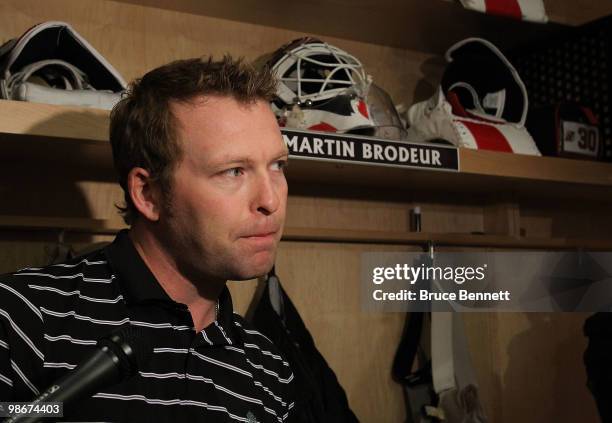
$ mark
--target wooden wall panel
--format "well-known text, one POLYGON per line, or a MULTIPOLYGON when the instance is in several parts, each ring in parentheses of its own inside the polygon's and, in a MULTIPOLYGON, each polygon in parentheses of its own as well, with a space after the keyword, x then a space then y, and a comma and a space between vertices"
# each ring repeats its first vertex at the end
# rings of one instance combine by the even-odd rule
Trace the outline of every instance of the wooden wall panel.
POLYGON ((484 403, 491 422, 519 422, 529 423, 552 422, 574 422, 599 423, 595 404, 586 386, 586 377, 582 358, 587 342, 582 333, 582 326, 588 314, 582 313, 475 313, 463 315, 484 403))
POLYGON ((426 203, 420 204, 422 217, 422 232, 449 233, 462 233, 483 232, 483 206, 471 204, 450 204, 441 202, 432 204, 426 203))
POLYGON ((120 224, 121 220, 114 205, 123 203, 123 192, 117 183, 113 182, 87 180, 87 174, 75 174, 68 169, 54 168, 43 166, 34 166, 26 171, 22 166, 9 165, 3 165, 0 174, 1 181, 0 192, 4 200, 0 202, 0 215, 48 216, 53 217, 88 217, 98 219, 110 219, 120 224))
POLYGON ((582 333, 582 326, 587 315, 583 313, 513 313, 498 315, 498 361, 503 390, 502 400, 499 405, 502 415, 501 421, 506 422, 518 421, 527 422, 598 422, 595 405, 586 386, 586 376, 582 362, 582 355, 586 347, 586 340, 582 333))
POLYGON ((27 267, 37 267, 47 264, 52 250, 55 244, 51 242, 41 242, 25 241, 7 240, 3 238, 0 242, 0 274, 8 273, 20 269, 27 267))
POLYGON ((346 229, 355 229, 355 222, 360 222, 359 229, 368 230, 380 230, 403 231, 409 230, 409 213, 412 205, 406 203, 373 201, 357 199, 322 198, 311 196, 307 197, 301 196, 290 196, 288 203, 287 226, 300 227, 346 229))
POLYGON ((498 365, 498 357, 495 346, 499 345, 497 313, 464 313, 462 316, 464 321, 465 329, 474 369, 479 385, 479 394, 486 414, 490 422, 502 422, 499 404, 502 404, 503 388, 498 365))
POLYGON ((287 221, 287 226, 298 227, 345 229, 376 230, 405 232, 411 230, 410 221, 411 210, 418 205, 421 209, 422 231, 438 233, 467 233, 484 231, 485 206, 489 201, 481 195, 456 195, 445 193, 420 192, 414 193, 407 191, 398 192, 390 190, 339 186, 332 187, 326 186, 315 187, 290 184, 287 221))
POLYGON ((490 204, 484 207, 484 211, 483 222, 484 232, 488 234, 497 234, 515 236, 520 236, 520 212, 518 203, 509 199, 497 199, 490 204))
POLYGON ((544 202, 530 201, 520 204, 520 224, 522 233, 528 237, 580 237, 584 238, 593 237, 612 237, 612 222, 607 204, 587 203, 580 201, 552 202, 544 202))

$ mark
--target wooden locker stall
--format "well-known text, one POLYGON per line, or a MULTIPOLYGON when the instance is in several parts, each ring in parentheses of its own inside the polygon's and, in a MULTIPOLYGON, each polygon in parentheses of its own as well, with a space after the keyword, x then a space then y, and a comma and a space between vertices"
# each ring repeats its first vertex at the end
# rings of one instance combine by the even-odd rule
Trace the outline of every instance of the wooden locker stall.
MULTIPOLYGON (((288 170, 289 192, 287 223, 276 266, 281 281, 347 393, 352 408, 363 422, 401 422, 406 418, 401 387, 391 380, 391 363, 405 322, 403 313, 365 313, 361 307, 359 277, 361 253, 377 251, 419 251, 431 240, 442 250, 491 249, 612 249, 612 164, 525 156, 459 149, 461 172, 451 173, 293 160, 288 170), (422 233, 410 232, 409 215, 416 204, 422 208, 422 233)), ((176 59, 229 52, 252 60, 305 33, 315 35, 358 56, 375 81, 406 107, 431 95, 445 66, 441 55, 453 42, 471 35, 484 35, 506 48, 547 33, 559 23, 575 25, 612 12, 612 7, 596 1, 546 1, 550 16, 557 24, 539 26, 466 12, 457 4, 444 1, 336 1, 314 0, 301 2, 236 0, 227 2, 148 0, 113 1, 107 0, 7 0, 0 3, 0 43, 14 37, 40 21, 61 20, 71 24, 129 81, 157 66, 176 59)), ((112 240, 114 233, 124 226, 113 205, 122 202, 122 193, 114 179, 107 132, 108 112, 0 100, 0 273, 48 262, 61 243, 80 249, 97 242, 112 240)), ((581 355, 586 345, 581 329, 585 314, 481 313, 463 315, 485 406, 491 422, 597 422, 595 407, 586 387, 581 355)), ((229 283, 238 312, 245 313, 257 288, 257 281, 229 283)))

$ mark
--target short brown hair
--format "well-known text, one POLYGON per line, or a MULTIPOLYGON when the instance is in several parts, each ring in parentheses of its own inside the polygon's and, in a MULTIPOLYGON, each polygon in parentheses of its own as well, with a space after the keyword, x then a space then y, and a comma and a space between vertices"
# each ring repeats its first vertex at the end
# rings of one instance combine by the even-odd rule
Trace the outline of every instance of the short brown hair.
POLYGON ((229 96, 242 103, 249 103, 259 100, 271 101, 276 87, 276 81, 268 69, 258 70, 241 59, 234 60, 230 55, 225 55, 221 61, 213 61, 212 57, 178 60, 157 68, 131 83, 124 97, 112 110, 110 120, 110 139, 113 155, 114 165, 119 177, 119 182, 124 192, 125 207, 117 206, 127 224, 132 224, 138 213, 132 202, 127 185, 127 176, 133 167, 141 167, 149 171, 153 180, 158 181, 165 196, 171 191, 171 172, 180 159, 182 152, 177 134, 176 120, 171 111, 171 102, 188 102, 199 96, 214 95, 229 96))

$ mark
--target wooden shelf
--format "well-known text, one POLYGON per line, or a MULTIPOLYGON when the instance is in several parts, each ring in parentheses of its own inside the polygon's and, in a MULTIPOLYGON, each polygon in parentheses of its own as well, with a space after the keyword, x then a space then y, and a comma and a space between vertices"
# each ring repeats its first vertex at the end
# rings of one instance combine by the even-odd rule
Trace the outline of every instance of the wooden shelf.
POLYGON ((460 155, 461 169, 463 173, 491 176, 563 183, 581 184, 603 186, 612 186, 612 164, 608 163, 583 160, 576 160, 552 157, 540 157, 484 151, 480 150, 460 149, 460 155))
MULTIPOLYGON (((283 236, 283 241, 312 242, 324 242, 399 245, 426 245, 430 242, 438 246, 541 249, 543 248, 568 249, 582 248, 598 250, 612 250, 612 240, 604 239, 554 238, 549 239, 537 238, 523 238, 499 235, 477 234, 447 233, 397 232, 362 230, 346 230, 319 228, 308 228, 286 227, 283 236)), ((44 231, 53 230, 77 233, 112 235, 128 226, 105 220, 81 218, 63 218, 28 216, 0 216, 0 228, 33 231, 44 231)))
MULTIPOLYGON (((577 198, 606 201, 612 199, 612 164, 607 163, 544 157, 537 157, 477 150, 459 149, 460 172, 440 172, 431 170, 398 168, 348 163, 323 162, 293 158, 287 173, 290 182, 310 184, 345 184, 413 191, 437 190, 470 193, 492 193, 505 190, 525 196, 577 198)), ((0 105, 0 134, 2 145, 0 162, 14 162, 26 159, 54 165, 79 166, 103 169, 110 179, 112 175, 112 160, 108 138, 109 112, 98 110, 1 100, 0 105)))
POLYGON ((108 138, 109 112, 104 110, 91 108, 52 105, 40 103, 33 103, 18 101, 0 100, 0 133, 5 134, 19 135, 31 137, 58 138, 92 143, 101 142, 106 146, 108 138))
MULTIPOLYGON (((460 172, 441 172, 433 170, 398 168, 348 163, 316 161, 293 158, 288 169, 288 178, 292 183, 336 185, 351 185, 357 187, 373 187, 411 192, 435 191, 469 193, 492 193, 501 191, 514 192, 520 196, 585 199, 605 201, 612 201, 612 164, 606 163, 546 157, 537 157, 459 148, 460 172)), ((100 110, 1 100, 0 105, 0 136, 1 148, 0 163, 16 163, 24 160, 35 161, 41 165, 48 163, 53 166, 84 167, 94 170, 98 169, 110 179, 113 175, 112 159, 108 137, 109 112, 100 110)))
POLYGON ((412 1, 382 0, 375 2, 368 0, 314 0, 289 2, 282 0, 233 0, 221 2, 190 0, 117 0, 122 2, 247 23, 291 30, 307 34, 315 34, 432 53, 443 54, 453 43, 468 37, 485 37, 503 49, 509 49, 544 37, 564 27, 563 25, 549 23, 545 25, 518 21, 502 17, 488 15, 464 9, 458 2, 440 0, 412 1), (505 30, 499 31, 500 25, 505 30))
POLYGON ((101 219, 64 217, 21 216, 6 216, 0 216, 0 228, 36 231, 43 230, 54 230, 70 232, 107 235, 112 235, 123 229, 127 228, 127 226, 101 219))
POLYGON ((91 169, 101 169, 111 177, 114 175, 110 147, 108 140, 109 112, 104 110, 78 107, 60 106, 16 101, 0 100, 0 140, 1 144, 0 163, 5 165, 25 162, 48 163, 57 168, 85 167, 91 169))
POLYGON ((285 228, 283 239, 289 241, 305 241, 380 244, 417 245, 425 245, 430 242, 439 246, 483 247, 494 248, 514 248, 535 249, 546 248, 565 249, 584 248, 600 250, 609 250, 612 246, 612 240, 602 239, 556 238, 525 238, 499 235, 477 234, 447 233, 401 232, 393 232, 362 230, 344 230, 313 228, 285 228))
POLYGON ((408 193, 437 191, 470 195, 475 194, 490 194, 498 192, 514 193, 523 198, 552 198, 584 200, 612 201, 612 164, 545 157, 535 157, 520 155, 463 149, 459 149, 460 165, 460 172, 443 172, 421 169, 409 169, 366 165, 303 160, 298 158, 291 159, 287 173, 290 181, 307 184, 332 184, 398 190, 408 193))

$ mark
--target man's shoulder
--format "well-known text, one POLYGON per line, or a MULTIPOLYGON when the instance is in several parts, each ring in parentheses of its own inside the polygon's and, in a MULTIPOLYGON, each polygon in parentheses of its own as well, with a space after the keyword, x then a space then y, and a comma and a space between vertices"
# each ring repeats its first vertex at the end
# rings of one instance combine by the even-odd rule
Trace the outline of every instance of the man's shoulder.
POLYGON ((257 330, 253 324, 248 321, 243 317, 237 313, 233 313, 234 324, 245 340, 253 341, 258 343, 271 346, 276 348, 270 339, 258 330, 257 330))
POLYGON ((293 377, 290 366, 281 350, 265 335, 258 330, 248 321, 238 314, 234 313, 234 323, 239 331, 245 347, 257 355, 261 360, 269 365, 278 369, 282 380, 293 379, 293 377))
POLYGON ((108 268, 105 257, 100 249, 87 255, 74 258, 61 263, 38 267, 27 267, 13 272, 0 275, 0 307, 13 308, 15 302, 23 306, 24 302, 29 308, 39 304, 39 299, 52 291, 56 293, 66 293, 73 292, 84 281, 110 281, 112 277, 108 268))
POLYGON ((39 267, 26 267, 13 272, 0 275, 0 283, 8 282, 20 285, 20 281, 45 280, 60 280, 65 279, 78 278, 86 274, 104 274, 109 273, 106 258, 102 248, 86 255, 73 258, 60 263, 46 265, 39 267))

